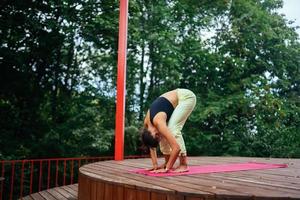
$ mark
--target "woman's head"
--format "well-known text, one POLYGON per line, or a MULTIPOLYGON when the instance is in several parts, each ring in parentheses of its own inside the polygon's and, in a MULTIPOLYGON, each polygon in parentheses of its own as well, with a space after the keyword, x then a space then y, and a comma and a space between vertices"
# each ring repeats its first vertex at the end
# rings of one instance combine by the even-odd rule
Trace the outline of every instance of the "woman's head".
POLYGON ((159 142, 159 138, 152 134, 151 133, 147 128, 143 128, 141 132, 141 137, 143 144, 150 148, 154 148, 158 146, 159 142))

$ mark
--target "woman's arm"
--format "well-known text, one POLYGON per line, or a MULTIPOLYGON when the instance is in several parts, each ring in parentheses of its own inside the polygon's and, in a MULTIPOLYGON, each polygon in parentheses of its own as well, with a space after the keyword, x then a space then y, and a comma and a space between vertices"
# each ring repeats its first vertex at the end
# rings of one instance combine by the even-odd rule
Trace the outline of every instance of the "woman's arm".
POLYGON ((166 122, 165 124, 165 120, 159 120, 159 118, 157 118, 158 122, 156 125, 157 128, 160 134, 164 137, 165 137, 169 144, 172 150, 169 158, 167 164, 166 162, 165 172, 166 172, 172 168, 174 164, 175 163, 180 151, 180 147, 177 142, 174 136, 168 128, 166 122))
POLYGON ((149 111, 150 110, 148 110, 144 119, 144 127, 146 128, 148 126, 149 120, 149 114, 150 116, 149 111))
POLYGON ((158 168, 157 155, 156 148, 150 148, 150 155, 153 166, 153 169, 150 170, 156 170, 158 168))

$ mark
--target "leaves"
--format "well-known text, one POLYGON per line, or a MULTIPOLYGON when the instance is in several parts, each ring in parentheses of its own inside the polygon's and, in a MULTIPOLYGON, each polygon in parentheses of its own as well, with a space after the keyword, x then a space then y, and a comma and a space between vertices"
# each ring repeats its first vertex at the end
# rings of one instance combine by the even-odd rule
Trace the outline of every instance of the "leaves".
MULTIPOLYGON (((300 49, 298 36, 288 20, 276 12, 284 3, 280 0, 232 0, 200 1, 188 0, 166 1, 145 1, 133 0, 129 2, 126 102, 126 154, 139 154, 139 142, 138 131, 146 111, 153 100, 164 92, 180 87, 191 89, 197 95, 197 106, 183 129, 189 155, 232 155, 257 156, 299 157, 300 69, 300 49)), ((1 67, 0 80, 0 114, 1 158, 45 157, 52 151, 51 156, 71 156, 109 154, 113 154, 117 59, 119 2, 114 0, 100 1, 8 1, 1 5, 0 16, 0 63, 1 67)))

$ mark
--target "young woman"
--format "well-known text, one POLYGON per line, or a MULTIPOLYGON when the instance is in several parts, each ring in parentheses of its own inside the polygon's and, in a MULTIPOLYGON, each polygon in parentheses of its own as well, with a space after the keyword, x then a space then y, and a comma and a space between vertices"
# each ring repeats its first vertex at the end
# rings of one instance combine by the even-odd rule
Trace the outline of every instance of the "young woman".
POLYGON ((152 171, 156 173, 165 173, 172 169, 174 164, 179 156, 180 163, 179 166, 175 168, 174 172, 183 172, 188 171, 187 154, 185 145, 181 131, 187 119, 195 107, 196 101, 196 97, 194 93, 187 89, 176 89, 163 94, 152 103, 144 119, 144 127, 142 133, 142 141, 150 150, 150 154, 153 166, 152 171), (156 148, 158 145, 165 158, 165 162, 162 166, 158 166, 157 159, 156 148))

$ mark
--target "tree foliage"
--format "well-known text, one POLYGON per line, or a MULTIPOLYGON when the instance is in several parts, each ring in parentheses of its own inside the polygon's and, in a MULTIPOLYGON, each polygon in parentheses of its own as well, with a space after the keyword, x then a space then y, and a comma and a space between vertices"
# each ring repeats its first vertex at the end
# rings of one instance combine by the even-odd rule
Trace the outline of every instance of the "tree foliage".
MULTIPOLYGON (((129 4, 128 49, 127 60, 125 154, 140 154, 138 131, 142 124, 143 117, 151 101, 165 91, 180 87, 191 89, 197 95, 197 106, 183 129, 189 155, 222 155, 299 157, 300 153, 300 85, 300 52, 299 37, 293 24, 277 11, 283 4, 282 0, 224 0, 208 1, 184 0, 168 1, 131 0, 129 4)), ((115 0, 43 1, 22 0, 24 1, 4 1, 0 3, 0 61, 1 68, 0 79, 0 158, 5 159, 113 154, 114 140, 115 107, 119 2, 115 0)))

